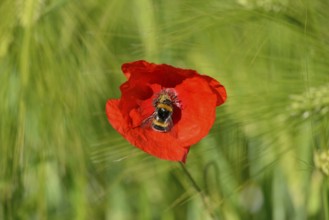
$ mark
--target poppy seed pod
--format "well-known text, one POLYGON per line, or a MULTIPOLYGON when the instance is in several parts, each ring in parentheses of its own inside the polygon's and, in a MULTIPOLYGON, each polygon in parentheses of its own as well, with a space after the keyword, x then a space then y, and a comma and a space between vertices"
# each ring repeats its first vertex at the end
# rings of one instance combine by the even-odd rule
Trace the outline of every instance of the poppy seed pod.
POLYGON ((106 106, 106 113, 109 121, 112 126, 116 130, 133 145, 148 153, 161 159, 185 162, 190 146, 196 143, 206 136, 211 128, 215 120, 216 114, 215 108, 225 102, 227 96, 225 88, 217 81, 209 76, 201 75, 194 70, 177 68, 166 64, 154 64, 141 60, 122 65, 122 71, 128 80, 120 86, 121 94, 121 98, 108 100, 106 106))

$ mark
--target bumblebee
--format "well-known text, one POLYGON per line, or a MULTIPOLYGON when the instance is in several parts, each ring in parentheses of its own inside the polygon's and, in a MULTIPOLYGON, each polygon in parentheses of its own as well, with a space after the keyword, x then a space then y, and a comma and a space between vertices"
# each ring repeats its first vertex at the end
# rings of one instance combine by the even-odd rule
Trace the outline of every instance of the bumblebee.
POLYGON ((157 96, 153 101, 153 105, 155 109, 154 113, 148 118, 144 120, 143 125, 148 124, 150 125, 152 129, 158 132, 167 132, 171 130, 173 126, 173 122, 172 117, 174 110, 174 105, 175 105, 180 108, 175 91, 171 89, 163 89, 157 96))

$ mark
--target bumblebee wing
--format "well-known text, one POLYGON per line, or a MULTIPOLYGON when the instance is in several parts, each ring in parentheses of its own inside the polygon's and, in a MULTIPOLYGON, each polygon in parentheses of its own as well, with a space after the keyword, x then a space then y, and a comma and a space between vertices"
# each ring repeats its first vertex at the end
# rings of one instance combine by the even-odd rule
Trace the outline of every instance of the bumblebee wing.
POLYGON ((153 119, 155 114, 153 113, 152 115, 144 119, 141 124, 140 127, 145 128, 150 128, 152 124, 153 119))
POLYGON ((165 129, 165 132, 169 132, 173 127, 173 121, 171 117, 169 117, 166 122, 168 123, 168 125, 165 129))

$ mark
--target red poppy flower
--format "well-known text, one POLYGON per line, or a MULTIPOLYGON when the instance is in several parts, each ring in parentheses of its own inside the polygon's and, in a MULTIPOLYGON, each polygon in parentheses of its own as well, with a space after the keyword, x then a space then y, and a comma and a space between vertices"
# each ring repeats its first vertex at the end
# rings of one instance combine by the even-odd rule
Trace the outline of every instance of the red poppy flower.
POLYGON ((120 86, 121 94, 121 99, 109 99, 106 105, 106 114, 111 125, 124 137, 133 145, 150 154, 159 158, 168 160, 185 162, 190 146, 200 141, 203 137, 207 135, 213 124, 215 119, 215 107, 224 103, 226 99, 226 90, 219 82, 209 76, 201 75, 193 70, 177 68, 169 65, 149 63, 143 60, 122 64, 122 70, 128 80, 120 86))

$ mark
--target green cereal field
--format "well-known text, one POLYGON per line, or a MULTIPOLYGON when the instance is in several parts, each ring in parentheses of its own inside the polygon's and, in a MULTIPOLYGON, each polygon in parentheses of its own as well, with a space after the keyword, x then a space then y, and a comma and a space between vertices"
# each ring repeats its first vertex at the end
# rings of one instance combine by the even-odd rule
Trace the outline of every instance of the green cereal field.
MULTIPOLYGON (((9 220, 248 220, 329 220, 329 2, 324 0, 100 0, 0 0, 0 219, 9 220), (225 86, 228 97, 225 103, 216 109, 216 120, 208 135, 191 147, 185 164, 156 158, 133 146, 109 124, 105 111, 107 99, 121 98, 120 85, 126 81, 120 65, 137 60, 144 60, 158 64, 165 63, 179 68, 192 69, 216 79, 225 86)), ((205 100, 201 99, 194 104, 202 106, 205 100)), ((199 120, 191 115, 191 124, 199 120)))

